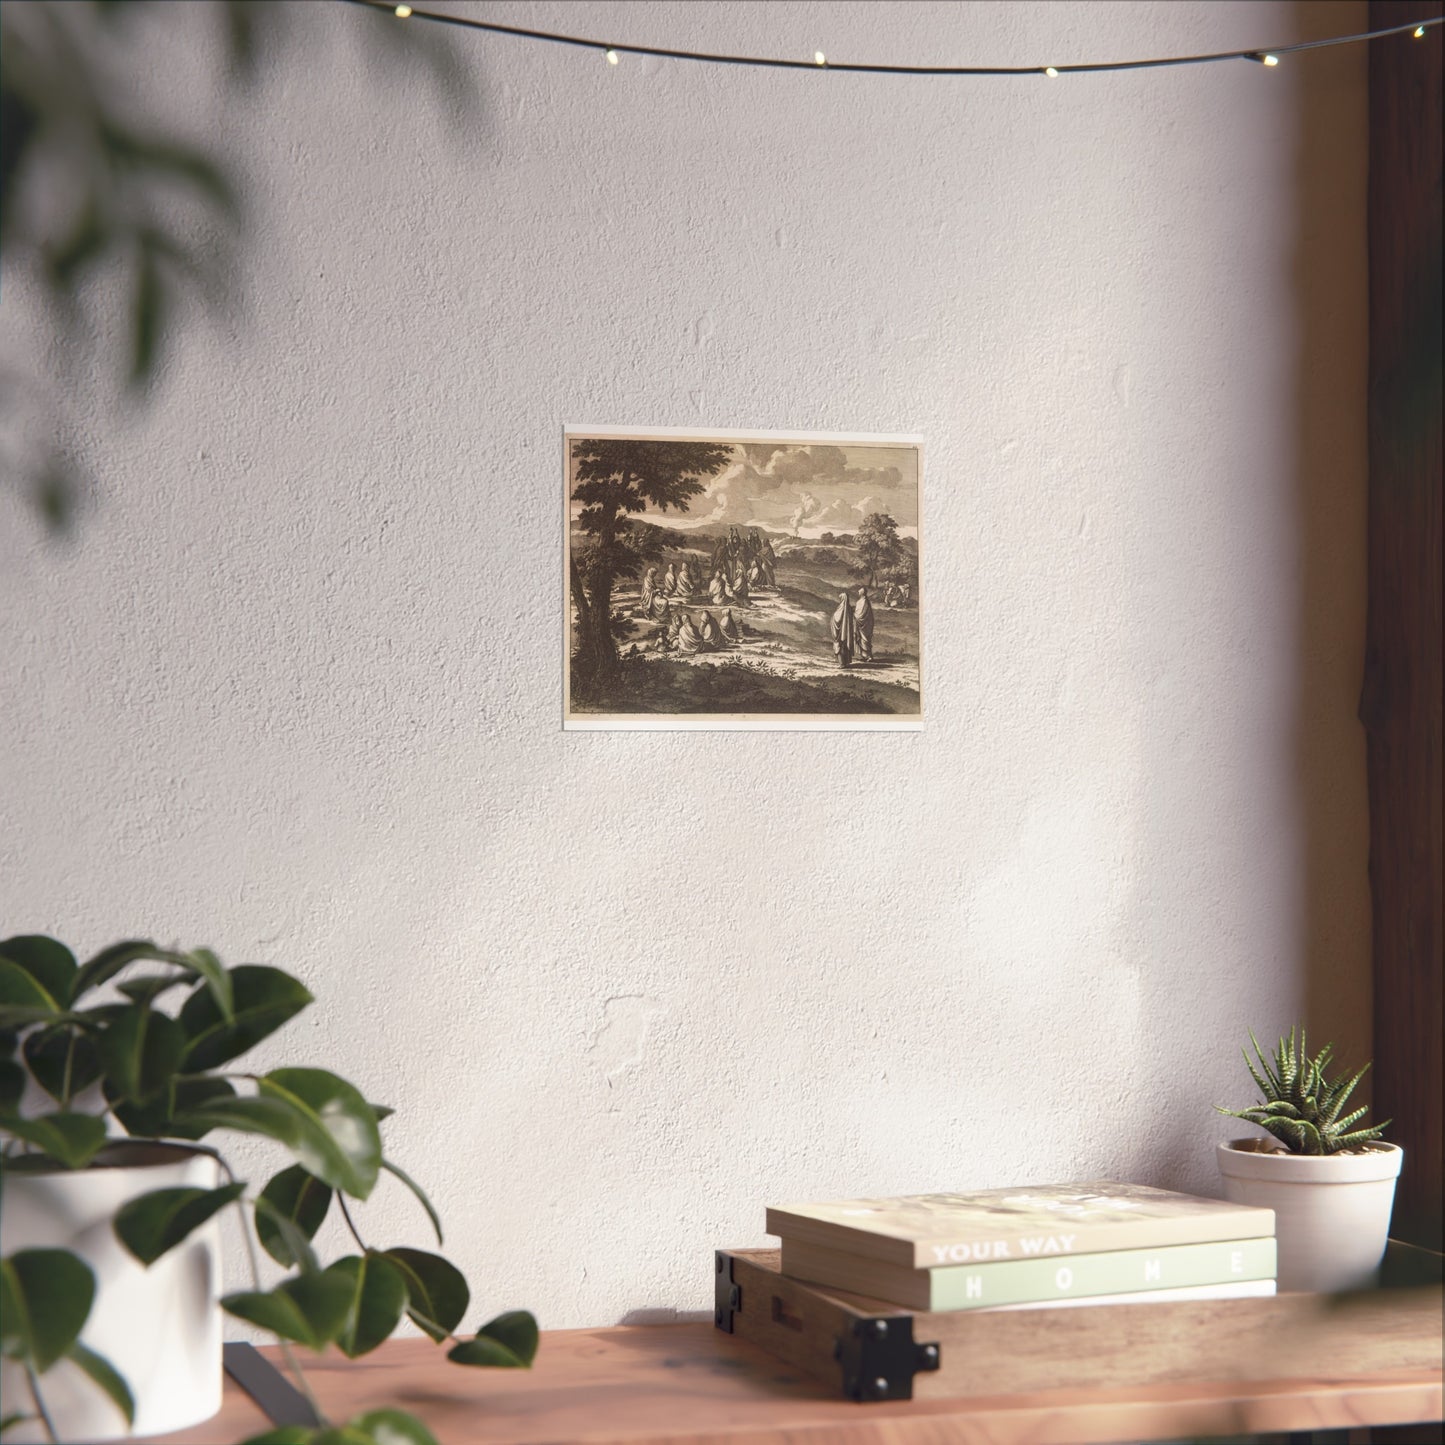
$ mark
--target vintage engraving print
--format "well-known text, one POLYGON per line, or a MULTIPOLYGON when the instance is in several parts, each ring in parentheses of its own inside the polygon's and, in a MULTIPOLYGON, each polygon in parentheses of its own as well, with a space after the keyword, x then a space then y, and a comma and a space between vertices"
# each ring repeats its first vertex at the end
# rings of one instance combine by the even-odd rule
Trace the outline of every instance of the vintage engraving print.
POLYGON ((921 441, 918 437, 571 427, 565 429, 565 587, 564 726, 571 728, 915 728, 921 727, 921 441))

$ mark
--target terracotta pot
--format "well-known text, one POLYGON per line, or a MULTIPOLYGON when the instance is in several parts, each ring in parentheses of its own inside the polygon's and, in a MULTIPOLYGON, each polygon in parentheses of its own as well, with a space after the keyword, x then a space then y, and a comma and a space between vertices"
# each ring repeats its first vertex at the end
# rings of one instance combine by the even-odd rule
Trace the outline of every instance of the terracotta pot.
MULTIPOLYGON (((182 1145, 121 1141, 105 1147, 88 1168, 72 1171, 54 1165, 38 1170, 6 1166, 0 1216, 0 1251, 7 1255, 25 1248, 66 1248, 85 1259, 96 1276, 96 1296, 80 1341, 107 1358, 128 1384, 136 1405, 134 1435, 158 1434, 202 1423, 220 1410, 222 1392, 219 1225, 215 1217, 147 1269, 121 1246, 110 1224, 119 1208, 133 1197, 159 1188, 219 1186, 216 1159, 182 1145)), ((106 1441, 129 1435, 123 1415, 100 1389, 71 1363, 62 1359, 40 1378, 41 1394, 62 1441, 106 1441)), ((6 1360, 0 1368, 0 1395, 9 1410, 31 1409, 22 1366, 6 1360)), ((6 1432, 6 1444, 46 1439, 38 1420, 6 1432)))
POLYGON ((1275 1211, 1279 1290, 1332 1292, 1367 1286, 1384 1254, 1403 1151, 1396 1145, 1375 1140, 1358 1153, 1312 1156, 1278 1152, 1272 1139, 1248 1138, 1218 1144, 1217 1155, 1226 1199, 1275 1211))

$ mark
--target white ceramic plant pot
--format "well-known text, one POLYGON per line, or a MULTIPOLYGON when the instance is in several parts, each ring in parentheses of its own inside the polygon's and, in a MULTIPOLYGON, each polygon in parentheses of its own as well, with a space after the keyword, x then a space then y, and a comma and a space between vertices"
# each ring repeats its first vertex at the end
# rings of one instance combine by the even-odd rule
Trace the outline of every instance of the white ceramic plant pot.
MULTIPOLYGON (((96 1274, 96 1296, 80 1341, 106 1357, 127 1382, 135 1402, 134 1435, 149 1435, 181 1429, 207 1420, 220 1409, 222 1389, 219 1226, 215 1217, 147 1269, 123 1248, 110 1225, 117 1210, 131 1198, 155 1189, 187 1186, 218 1187, 218 1165, 212 1157, 182 1146, 138 1142, 108 1145, 89 1168, 73 1172, 59 1167, 36 1174, 7 1168, 0 1205, 0 1252, 7 1255, 25 1248, 67 1248, 84 1259, 96 1274)), ((41 1393, 62 1442, 109 1441, 129 1435, 123 1416, 102 1390, 69 1361, 60 1360, 40 1378, 41 1393)), ((7 1360, 0 1367, 0 1394, 7 1411, 31 1408, 22 1366, 7 1360)), ((44 1441, 43 1427, 33 1420, 6 1433, 6 1443, 44 1441)))
POLYGON ((1366 1286, 1384 1254, 1403 1151, 1397 1145, 1375 1140, 1361 1152, 1312 1157, 1274 1151, 1273 1140, 1252 1138, 1220 1143, 1216 1149, 1226 1199, 1275 1211, 1279 1290, 1331 1292, 1366 1286))

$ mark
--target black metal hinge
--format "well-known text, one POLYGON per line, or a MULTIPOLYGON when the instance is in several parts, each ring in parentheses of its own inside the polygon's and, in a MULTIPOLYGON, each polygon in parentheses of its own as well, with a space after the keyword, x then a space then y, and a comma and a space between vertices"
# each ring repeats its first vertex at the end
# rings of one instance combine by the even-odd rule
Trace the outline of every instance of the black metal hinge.
POLYGON ((731 1257, 718 1250, 715 1254, 715 1326, 727 1333, 733 1333, 733 1313, 741 1311, 741 1287, 733 1282, 731 1257))
POLYGON ((940 1366, 940 1349, 937 1343, 916 1343, 913 1338, 913 1316, 903 1315, 871 1317, 854 1321, 850 1332, 835 1339, 834 1355, 842 1367, 844 1395, 855 1402, 912 1399, 914 1374, 921 1371, 937 1371, 940 1366))

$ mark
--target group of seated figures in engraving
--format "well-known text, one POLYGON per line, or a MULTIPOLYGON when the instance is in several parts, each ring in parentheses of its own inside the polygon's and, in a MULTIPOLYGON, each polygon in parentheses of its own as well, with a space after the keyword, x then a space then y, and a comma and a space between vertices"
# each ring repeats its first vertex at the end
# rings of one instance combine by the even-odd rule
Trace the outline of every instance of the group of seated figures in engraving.
MULTIPOLYGON (((746 532, 731 526, 727 537, 719 541, 711 558, 711 574, 706 590, 714 608, 751 606, 750 590, 754 587, 776 588, 775 571, 777 560, 770 541, 756 528, 746 532)), ((643 578, 637 614, 665 623, 676 602, 685 602, 702 589, 702 578, 696 560, 684 557, 668 564, 659 580, 657 566, 648 567, 643 578)))
POLYGON ((659 631, 652 643, 652 650, 658 652, 701 653, 722 650, 742 643, 749 634, 749 629, 728 609, 719 622, 710 611, 703 611, 699 619, 685 610, 670 610, 665 627, 659 631))
MULTIPOLYGON (((686 555, 668 563, 660 579, 657 565, 646 568, 635 615, 661 624, 649 647, 654 652, 705 653, 741 644, 752 632, 732 610, 752 607, 750 591, 753 587, 776 589, 776 555, 769 539, 759 530, 732 527, 713 550, 706 593, 712 608, 722 612, 721 621, 708 609, 698 617, 684 609, 703 588, 698 562, 686 555)), ((839 604, 828 622, 833 652, 840 667, 873 662, 874 611, 867 587, 858 587, 856 601, 846 590, 839 593, 839 604)), ((913 603, 910 583, 887 580, 882 604, 891 609, 913 603)))

